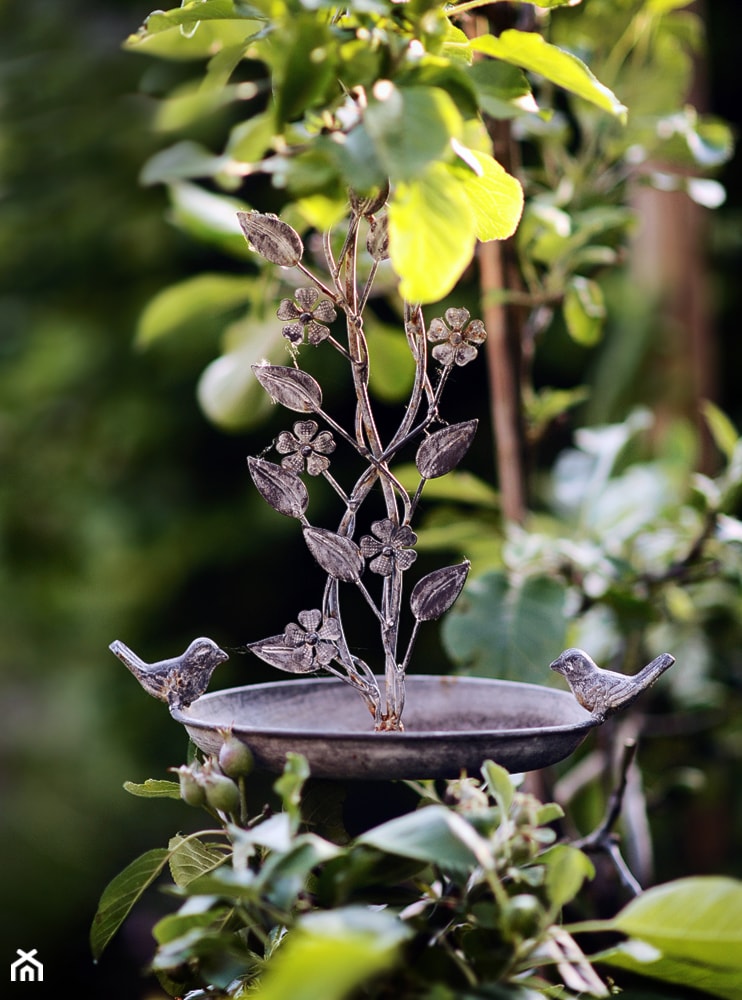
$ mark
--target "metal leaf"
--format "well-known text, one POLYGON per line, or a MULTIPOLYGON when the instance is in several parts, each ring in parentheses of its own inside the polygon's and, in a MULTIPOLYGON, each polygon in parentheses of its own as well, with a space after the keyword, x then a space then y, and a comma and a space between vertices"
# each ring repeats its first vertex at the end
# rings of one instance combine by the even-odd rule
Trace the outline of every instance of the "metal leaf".
POLYGON ((300 652, 295 645, 288 644, 284 634, 280 634, 247 645, 247 648, 264 661, 272 666, 287 672, 298 674, 308 674, 317 673, 321 668, 321 664, 312 658, 302 657, 300 652))
POLYGON ((349 537, 338 535, 325 529, 308 526, 304 528, 304 535, 307 546, 318 563, 332 578, 347 582, 355 582, 360 579, 364 566, 364 559, 358 546, 349 537))
POLYGON ((303 482, 295 472, 260 458, 248 457, 247 461, 250 474, 254 484, 262 496, 277 512, 290 517, 301 518, 308 507, 308 492, 303 482))
POLYGON ((367 251, 375 261, 382 261, 389 258, 389 235, 388 216, 385 215, 378 219, 374 219, 370 224, 366 242, 367 251))
POLYGON ((266 214, 255 211, 246 212, 238 211, 237 217, 244 234, 252 248, 269 262, 284 267, 295 266, 302 259, 304 248, 300 236, 292 227, 270 212, 266 214))
POLYGON ((410 595, 410 604, 413 615, 420 621, 428 621, 437 619, 450 609, 457 599, 464 585, 471 565, 466 559, 463 563, 433 571, 418 581, 410 595))
POLYGON ((315 412, 322 407, 322 392, 321 387, 312 376, 298 369, 291 367, 260 364, 251 366, 258 380, 272 398, 293 411, 303 413, 315 412))
POLYGON ((447 426, 425 438, 420 445, 415 460, 418 471, 424 479, 432 479, 440 477, 453 470, 459 463, 468 449, 476 432, 478 421, 475 419, 447 426))

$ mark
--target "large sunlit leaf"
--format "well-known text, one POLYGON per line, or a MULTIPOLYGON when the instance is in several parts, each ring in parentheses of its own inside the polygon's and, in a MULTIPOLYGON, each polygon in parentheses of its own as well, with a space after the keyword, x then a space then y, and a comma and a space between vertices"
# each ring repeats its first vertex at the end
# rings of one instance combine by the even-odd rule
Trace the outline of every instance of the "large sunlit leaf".
POLYGON ((583 62, 572 54, 549 43, 538 33, 507 29, 500 36, 486 35, 473 39, 470 44, 473 50, 508 62, 539 75, 610 113, 622 118, 626 115, 627 109, 610 90, 600 82, 583 62))
POLYGON ((507 239, 515 232, 522 214, 524 203, 523 189, 519 181, 511 175, 492 157, 470 149, 469 154, 479 165, 481 173, 471 173, 464 182, 463 191, 469 201, 475 217, 477 238, 482 241, 507 239))
POLYGON ((476 241, 476 217, 470 201, 462 189, 459 172, 441 163, 433 163, 414 180, 399 183, 393 193, 389 206, 389 229, 391 262, 400 279, 400 294, 409 301, 424 303, 437 302, 451 291, 472 258, 476 241))

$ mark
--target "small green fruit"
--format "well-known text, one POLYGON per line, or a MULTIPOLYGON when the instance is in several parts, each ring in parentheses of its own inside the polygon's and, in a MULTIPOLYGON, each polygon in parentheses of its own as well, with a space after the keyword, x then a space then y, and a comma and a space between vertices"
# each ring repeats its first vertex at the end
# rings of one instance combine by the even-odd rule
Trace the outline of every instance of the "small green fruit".
POLYGON ((522 940, 535 937, 541 932, 543 926, 544 912, 540 902, 534 895, 524 893, 513 896, 503 909, 502 914, 503 931, 508 938, 522 940))
POLYGON ((217 774, 212 772, 206 776, 204 781, 206 801, 212 808, 225 813, 238 813, 240 806, 240 796, 238 788, 232 779, 224 775, 217 774))
POLYGON ((205 805, 206 799, 204 788, 191 768, 185 765, 183 765, 178 768, 170 769, 179 775, 180 793, 181 797, 189 806, 199 807, 205 805))
POLYGON ((249 747, 227 730, 221 731, 223 742, 218 755, 218 761, 221 771, 229 777, 235 779, 246 776, 251 773, 254 767, 254 757, 249 747))

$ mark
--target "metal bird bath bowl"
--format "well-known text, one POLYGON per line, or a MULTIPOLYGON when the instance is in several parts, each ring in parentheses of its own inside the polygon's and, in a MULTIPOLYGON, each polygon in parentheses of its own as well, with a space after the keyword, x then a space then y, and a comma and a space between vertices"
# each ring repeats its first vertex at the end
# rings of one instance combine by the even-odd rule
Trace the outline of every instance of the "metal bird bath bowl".
POLYGON ((206 753, 217 754, 222 741, 219 729, 228 729, 251 748, 257 768, 274 773, 282 772, 288 751, 305 755, 313 777, 334 779, 415 780, 458 777, 462 770, 475 775, 485 760, 490 758, 513 773, 535 770, 554 764, 572 754, 600 721, 580 706, 570 692, 532 684, 474 677, 413 675, 408 676, 404 732, 379 733, 371 731, 369 715, 354 689, 333 678, 286 680, 232 688, 202 695, 187 708, 171 708, 172 717, 184 725, 192 741, 206 753))

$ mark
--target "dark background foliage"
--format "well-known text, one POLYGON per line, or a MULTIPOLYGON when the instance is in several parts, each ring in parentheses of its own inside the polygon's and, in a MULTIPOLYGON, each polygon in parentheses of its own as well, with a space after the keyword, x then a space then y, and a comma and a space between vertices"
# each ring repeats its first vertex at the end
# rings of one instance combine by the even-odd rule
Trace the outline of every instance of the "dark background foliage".
MULTIPOLYGON (((160 903, 155 894, 137 913, 97 969, 90 960, 86 935, 102 886, 139 852, 164 840, 189 819, 178 803, 147 805, 123 793, 122 782, 160 776, 186 754, 184 734, 135 684, 107 650, 108 643, 118 637, 153 659, 174 654, 198 632, 231 647, 279 631, 296 610, 300 580, 311 568, 297 551, 294 525, 272 515, 250 487, 244 457, 259 452, 272 437, 272 425, 232 436, 211 426, 199 410, 194 390, 201 368, 214 354, 218 330, 205 324, 186 336, 143 353, 132 347, 137 317, 153 294, 170 283, 225 262, 167 224, 161 189, 139 185, 141 164, 162 144, 152 130, 153 98, 179 70, 121 50, 122 41, 149 12, 149 7, 126 0, 6 3, 0 5, 0 568, 0 761, 0 938, 8 965, 19 948, 38 948, 49 980, 113 999, 144 995, 140 969, 152 949, 148 929, 160 903)), ((738 392, 742 194, 738 156, 722 172, 729 199, 708 221, 717 403, 741 426, 742 398, 738 392)), ((697 869, 740 874, 734 847, 734 803, 708 811, 691 802, 686 834, 660 826, 656 835, 665 879, 697 869)), ((739 124, 736 59, 742 14, 733 0, 706 4, 710 54, 705 68, 709 110, 739 124)), ((235 655, 221 670, 218 687, 273 677, 261 664, 235 655)), ((493 480, 487 430, 472 456, 477 474, 493 480)), ((433 641, 426 648, 433 669, 447 669, 443 655, 433 641)), ((714 760, 699 760, 714 784, 714 760)), ((467 404, 474 395, 468 382, 460 389, 467 404)), ((484 377, 475 393, 484 400, 484 377)))

